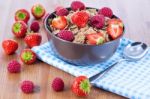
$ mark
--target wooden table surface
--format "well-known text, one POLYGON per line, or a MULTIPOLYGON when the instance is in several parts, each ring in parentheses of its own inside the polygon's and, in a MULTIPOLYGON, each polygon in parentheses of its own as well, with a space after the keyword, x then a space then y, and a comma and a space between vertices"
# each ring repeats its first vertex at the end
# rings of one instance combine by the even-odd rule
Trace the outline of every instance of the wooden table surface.
MULTIPOLYGON (((22 65, 23 67, 22 72, 18 74, 11 74, 7 72, 7 65, 9 61, 13 59, 17 59, 20 60, 18 56, 21 50, 25 48, 25 45, 22 39, 18 39, 14 37, 11 31, 11 28, 14 21, 14 13, 17 9, 21 8, 25 8, 30 11, 31 6, 37 2, 38 2, 44 5, 47 11, 48 12, 52 12, 56 6, 61 5, 65 6, 69 6, 72 0, 4 0, 0 0, 0 42, 5 39, 10 38, 16 39, 19 43, 19 49, 16 54, 9 56, 4 54, 2 47, 0 47, 0 64, 1 62, 0 69, 0 99, 75 99, 80 97, 76 97, 70 90, 70 87, 74 77, 69 74, 62 71, 44 63, 40 61, 39 60, 36 64, 30 65, 22 65), (20 88, 19 87, 20 82, 24 80, 32 80, 38 87, 35 93, 27 95, 21 92, 20 88), (51 87, 51 83, 54 77, 60 77, 64 79, 65 85, 65 90, 62 92, 57 93, 52 90, 51 87)), ((126 28, 125 37, 138 41, 146 42, 149 46, 150 44, 150 11, 149 13, 150 5, 150 1, 148 0, 81 0, 88 6, 99 8, 105 6, 111 7, 116 15, 120 17, 124 22, 126 28)), ((85 99, 123 99, 124 97, 119 96, 115 94, 102 90, 103 89, 92 88, 90 95, 85 99)), ((43 37, 43 39, 42 43, 47 42, 47 38, 45 34, 44 28, 42 27, 40 31, 43 37)))

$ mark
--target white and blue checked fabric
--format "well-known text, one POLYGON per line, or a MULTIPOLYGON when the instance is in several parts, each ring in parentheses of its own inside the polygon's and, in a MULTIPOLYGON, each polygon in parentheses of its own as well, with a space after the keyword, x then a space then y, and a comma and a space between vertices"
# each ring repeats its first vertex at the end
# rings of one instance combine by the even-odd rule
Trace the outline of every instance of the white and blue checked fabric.
MULTIPOLYGON (((150 99, 150 50, 147 55, 144 58, 137 62, 123 62, 118 65, 117 65, 109 72, 101 78, 97 79, 96 80, 92 82, 95 86, 114 93, 124 96, 128 98, 137 99, 150 99)), ((89 66, 76 66, 63 61, 55 56, 52 50, 49 42, 46 43, 40 46, 38 46, 31 49, 37 54, 38 58, 47 63, 51 65, 75 76, 84 75, 88 76, 86 77, 91 77, 95 75, 100 72, 101 72, 109 66, 110 66, 117 60, 121 59, 122 55, 122 52, 124 48, 127 44, 131 43, 131 41, 127 39, 123 38, 121 41, 121 43, 115 54, 107 61, 103 63, 98 64, 89 66)))

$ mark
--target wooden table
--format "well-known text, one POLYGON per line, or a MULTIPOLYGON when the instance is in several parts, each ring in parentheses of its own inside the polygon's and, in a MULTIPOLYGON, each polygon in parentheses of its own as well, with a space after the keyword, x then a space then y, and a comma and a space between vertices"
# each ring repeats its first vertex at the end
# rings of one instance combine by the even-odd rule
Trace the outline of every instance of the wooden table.
MULTIPOLYGON (((31 7, 37 0, 0 0, 0 42, 5 39, 7 38, 11 38, 16 39, 19 43, 19 49, 16 54, 9 56, 5 55, 3 52, 2 48, 0 46, 0 64, 1 62, 0 69, 0 99, 74 99, 78 98, 70 91, 70 87, 74 77, 69 74, 62 71, 44 63, 40 61, 39 60, 36 64, 30 65, 22 65, 23 67, 22 72, 18 74, 11 74, 7 72, 7 65, 9 61, 13 59, 17 59, 19 60, 18 56, 21 50, 25 48, 25 43, 24 45, 23 39, 18 39, 14 37, 11 31, 11 27, 14 21, 14 13, 17 9, 21 8, 25 8, 29 11, 31 7), (40 86, 38 87, 35 93, 27 95, 22 93, 19 87, 20 82, 27 79, 32 80, 36 85, 40 86), (54 77, 61 77, 64 79, 65 85, 65 90, 62 92, 57 93, 52 90, 51 87, 51 83, 54 77)), ((150 5, 150 1, 148 0, 83 0, 87 6, 89 6, 99 8, 103 6, 108 6, 112 8, 115 14, 121 18, 124 22, 126 28, 125 37, 138 41, 142 41, 150 45, 150 11, 149 13, 150 5)), ((91 93, 86 99, 123 99, 123 97, 117 95, 103 90, 102 89, 92 88, 91 93)), ((44 5, 47 10, 47 12, 52 12, 56 6, 60 5, 67 6, 69 5, 72 0, 38 0, 39 2, 40 3, 44 5)), ((40 31, 43 37, 43 39, 42 43, 46 42, 47 40, 43 26, 40 31)))

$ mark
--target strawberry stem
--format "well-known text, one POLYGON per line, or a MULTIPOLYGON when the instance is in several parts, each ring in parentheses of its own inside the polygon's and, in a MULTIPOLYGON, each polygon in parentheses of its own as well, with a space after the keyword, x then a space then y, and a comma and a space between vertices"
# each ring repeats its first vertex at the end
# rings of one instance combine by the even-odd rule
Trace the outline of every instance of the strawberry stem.
POLYGON ((23 20, 23 18, 24 20, 26 16, 25 13, 19 12, 18 15, 19 19, 23 20))
POLYGON ((21 25, 20 23, 15 23, 13 29, 15 33, 16 31, 16 33, 20 31, 21 25))
POLYGON ((85 93, 89 93, 90 91, 90 84, 89 80, 85 79, 87 80, 83 80, 80 85, 80 89, 84 91, 85 93))
POLYGON ((37 6, 35 9, 35 13, 38 15, 40 15, 42 13, 42 9, 41 6, 37 6))
POLYGON ((23 58, 25 62, 32 60, 33 57, 32 52, 25 52, 22 54, 22 58, 23 58))
POLYGON ((102 44, 103 44, 105 40, 103 39, 105 38, 101 37, 97 40, 97 45, 102 44))

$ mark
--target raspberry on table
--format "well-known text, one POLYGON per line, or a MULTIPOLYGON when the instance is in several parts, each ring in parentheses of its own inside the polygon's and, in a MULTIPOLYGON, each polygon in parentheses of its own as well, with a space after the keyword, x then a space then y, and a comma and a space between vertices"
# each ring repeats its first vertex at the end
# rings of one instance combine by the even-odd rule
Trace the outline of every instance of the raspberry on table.
POLYGON ((33 21, 30 26, 30 30, 34 32, 38 32, 40 28, 39 22, 37 21, 33 21))
POLYGON ((24 93, 28 94, 33 92, 34 90, 35 85, 34 84, 32 81, 26 80, 22 82, 21 85, 21 89, 24 93))
POLYGON ((11 73, 19 73, 21 70, 21 65, 18 61, 14 60, 13 60, 9 62, 7 68, 7 70, 11 73))
POLYGON ((59 92, 57 91, 62 91, 64 88, 64 83, 62 79, 58 77, 57 77, 53 80, 52 85, 52 87, 54 91, 59 92))

